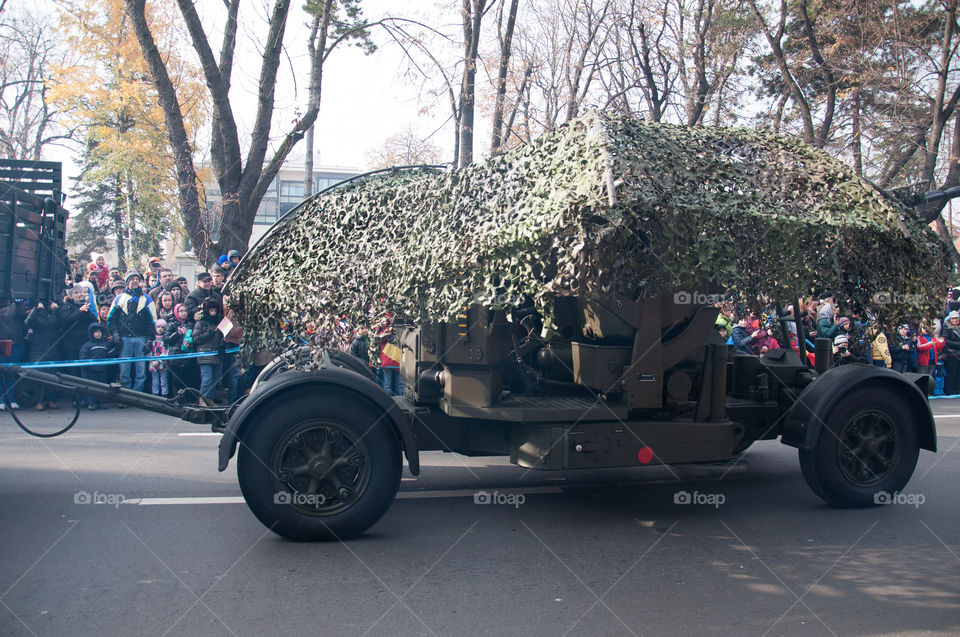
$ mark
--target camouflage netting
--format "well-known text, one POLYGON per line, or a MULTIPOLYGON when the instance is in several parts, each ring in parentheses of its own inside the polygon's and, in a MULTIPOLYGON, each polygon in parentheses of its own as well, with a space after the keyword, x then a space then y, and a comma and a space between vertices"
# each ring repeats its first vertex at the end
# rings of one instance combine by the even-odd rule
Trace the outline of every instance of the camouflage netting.
POLYGON ((671 291, 731 290, 746 302, 783 298, 828 289, 844 298, 875 306, 876 294, 883 294, 884 314, 929 310, 943 291, 949 262, 940 239, 907 211, 855 176, 847 165, 790 137, 755 130, 672 126, 590 113, 521 149, 455 172, 401 171, 373 176, 309 199, 248 254, 230 281, 231 303, 245 330, 245 351, 281 350, 290 344, 280 328, 289 321, 296 331, 308 320, 315 321, 326 343, 336 339, 335 317, 376 320, 388 308, 414 322, 451 319, 469 302, 497 304, 523 293, 530 295, 547 317, 556 295, 602 297, 614 293, 633 298, 671 291))

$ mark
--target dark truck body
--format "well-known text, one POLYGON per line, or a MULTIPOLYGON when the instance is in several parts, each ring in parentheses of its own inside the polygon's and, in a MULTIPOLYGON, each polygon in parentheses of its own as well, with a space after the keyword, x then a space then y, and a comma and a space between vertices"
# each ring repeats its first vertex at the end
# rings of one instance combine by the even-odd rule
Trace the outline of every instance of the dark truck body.
POLYGON ((63 294, 68 266, 65 245, 68 212, 59 204, 62 200, 61 164, 56 162, 0 160, 0 298, 20 299, 31 302, 55 300, 59 301, 63 294))

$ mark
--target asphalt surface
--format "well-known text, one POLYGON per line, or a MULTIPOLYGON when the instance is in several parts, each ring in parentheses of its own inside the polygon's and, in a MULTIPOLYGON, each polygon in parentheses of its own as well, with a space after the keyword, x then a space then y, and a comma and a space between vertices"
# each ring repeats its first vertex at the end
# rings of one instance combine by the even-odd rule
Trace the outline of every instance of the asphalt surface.
MULTIPOLYGON (((421 478, 405 475, 400 495, 382 520, 360 539, 346 543, 293 543, 263 528, 240 499, 234 464, 224 473, 216 472, 217 437, 176 419, 130 409, 83 413, 76 428, 62 437, 43 441, 23 434, 5 413, 0 421, 0 635, 901 635, 960 635, 960 449, 960 399, 931 401, 937 415, 940 453, 922 452, 915 475, 896 504, 860 510, 836 510, 825 505, 805 486, 794 450, 773 441, 755 444, 732 471, 693 472, 667 467, 555 473, 525 471, 499 458, 468 458, 435 452, 423 453, 421 478), (482 490, 504 503, 476 504, 474 494, 482 490)), ((50 431, 66 423, 64 409, 28 416, 32 426, 50 431)))

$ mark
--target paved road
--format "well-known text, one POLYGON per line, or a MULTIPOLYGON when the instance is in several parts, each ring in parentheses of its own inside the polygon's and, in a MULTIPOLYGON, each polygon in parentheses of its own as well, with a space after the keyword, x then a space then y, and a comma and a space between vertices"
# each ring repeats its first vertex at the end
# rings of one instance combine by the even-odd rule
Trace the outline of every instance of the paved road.
MULTIPOLYGON (((5 413, 0 418, 0 635, 473 635, 960 635, 960 448, 960 400, 934 400, 941 453, 923 452, 902 504, 862 510, 831 510, 806 488, 794 451, 775 442, 756 443, 745 456, 744 466, 720 479, 662 467, 555 474, 523 471, 498 458, 466 458, 433 452, 424 454, 421 478, 404 477, 400 498, 364 538, 348 543, 292 543, 267 532, 241 502, 234 469, 216 472, 217 437, 179 420, 130 409, 85 413, 75 429, 59 439, 39 440, 22 434, 5 413), (475 505, 473 493, 523 494, 523 503, 475 505), (680 490, 702 504, 674 504, 680 490)), ((33 425, 53 428, 65 413, 30 414, 33 425)))

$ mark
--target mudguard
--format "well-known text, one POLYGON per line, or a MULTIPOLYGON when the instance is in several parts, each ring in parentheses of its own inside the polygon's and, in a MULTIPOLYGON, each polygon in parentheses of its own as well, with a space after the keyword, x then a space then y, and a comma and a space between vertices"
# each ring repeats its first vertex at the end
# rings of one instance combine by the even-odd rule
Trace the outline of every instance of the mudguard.
POLYGON ((228 422, 219 446, 219 471, 224 471, 234 455, 244 429, 254 421, 260 408, 276 400, 283 400, 283 394, 304 391, 316 391, 324 387, 334 387, 337 391, 355 393, 359 400, 366 400, 383 411, 398 434, 411 474, 419 475, 419 449, 407 415, 401 410, 394 399, 385 393, 381 387, 368 378, 348 369, 333 366, 310 372, 291 370, 282 372, 267 380, 239 405, 228 422))
POLYGON ((787 414, 781 437, 781 443, 808 451, 816 446, 827 415, 844 396, 866 381, 877 387, 879 391, 898 394, 915 416, 920 448, 936 452, 937 443, 935 424, 926 394, 919 388, 929 383, 928 375, 912 374, 902 374, 889 369, 863 364, 850 364, 832 368, 818 377, 802 391, 787 414))

